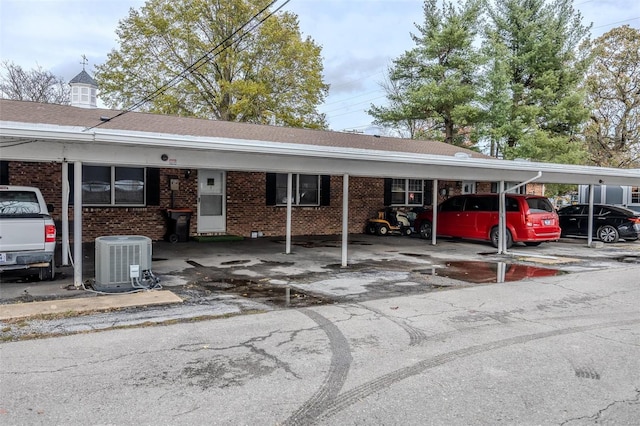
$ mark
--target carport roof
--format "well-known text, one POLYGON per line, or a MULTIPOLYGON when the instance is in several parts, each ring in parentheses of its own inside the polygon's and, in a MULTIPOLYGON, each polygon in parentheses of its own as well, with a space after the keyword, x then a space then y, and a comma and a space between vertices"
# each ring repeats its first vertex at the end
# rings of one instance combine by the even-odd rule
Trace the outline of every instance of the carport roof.
POLYGON ((537 176, 537 182, 582 184, 640 185, 640 171, 558 164, 498 160, 473 151, 435 141, 423 141, 347 133, 261 125, 132 112, 117 116, 121 111, 102 109, 88 109, 60 105, 8 100, 0 100, 0 136, 3 159, 35 161, 113 161, 117 164, 141 164, 166 168, 168 164, 159 161, 158 149, 177 149, 183 157, 179 167, 218 168, 222 169, 330 174, 350 174, 358 176, 491 181, 524 181, 537 176), (132 159, 133 148, 154 154, 132 159))

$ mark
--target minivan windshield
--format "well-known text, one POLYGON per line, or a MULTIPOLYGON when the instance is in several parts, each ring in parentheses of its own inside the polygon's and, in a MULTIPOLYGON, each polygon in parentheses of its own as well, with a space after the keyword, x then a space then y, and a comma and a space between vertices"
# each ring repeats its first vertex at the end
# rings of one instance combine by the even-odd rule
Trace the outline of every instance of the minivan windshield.
POLYGON ((528 205, 531 212, 551 212, 554 210, 552 204, 545 198, 527 198, 526 200, 528 205))

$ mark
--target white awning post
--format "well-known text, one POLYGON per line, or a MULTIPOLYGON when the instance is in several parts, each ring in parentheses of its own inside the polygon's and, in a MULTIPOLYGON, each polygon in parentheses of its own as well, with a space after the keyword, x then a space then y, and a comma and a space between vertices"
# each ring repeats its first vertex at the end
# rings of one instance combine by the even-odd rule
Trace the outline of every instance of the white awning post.
POLYGON ((590 183, 589 188, 589 194, 588 199, 589 197, 588 216, 588 231, 587 236, 588 246, 591 247, 593 240, 593 223, 594 201, 594 185, 590 183))
POLYGON ((542 176, 542 172, 538 171, 536 176, 511 187, 506 190, 504 181, 500 181, 499 194, 500 203, 499 216, 499 231, 498 254, 507 254, 507 247, 506 237, 507 233, 506 206, 506 197, 505 193, 508 191, 512 191, 528 184, 538 179, 542 176))
POLYGON ((287 178, 287 200, 286 223, 286 247, 285 254, 291 254, 291 236, 292 228, 291 220, 292 214, 292 173, 288 173, 287 178))
POLYGON ((506 244, 505 240, 506 234, 506 204, 505 185, 505 181, 499 181, 499 222, 498 226, 499 230, 498 235, 498 254, 506 254, 506 244))
POLYGON ((83 242, 82 229, 82 207, 83 203, 82 194, 82 162, 77 160, 74 164, 74 234, 74 252, 73 256, 74 260, 74 286, 79 289, 82 285, 82 267, 83 253, 82 246, 83 242))
MULTIPOLYGON (((438 179, 433 179, 432 198, 432 235, 431 244, 436 246, 437 240, 437 219, 438 195, 439 194, 438 187, 438 179)), ((416 230, 416 232, 420 232, 420 230, 416 230)))
POLYGON ((62 179, 62 188, 61 219, 61 264, 65 266, 69 265, 69 217, 68 213, 69 203, 69 192, 68 169, 68 163, 63 160, 61 173, 62 179))
POLYGON ((348 216, 349 194, 349 175, 344 173, 343 178, 343 200, 342 223, 342 260, 341 267, 348 267, 348 231, 349 233, 348 224, 349 219, 348 216))

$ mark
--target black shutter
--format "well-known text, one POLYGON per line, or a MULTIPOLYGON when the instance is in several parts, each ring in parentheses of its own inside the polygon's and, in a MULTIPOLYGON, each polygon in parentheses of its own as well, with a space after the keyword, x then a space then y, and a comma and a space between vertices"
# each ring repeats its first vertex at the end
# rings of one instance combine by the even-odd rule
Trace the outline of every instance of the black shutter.
POLYGON ((321 175, 320 180, 320 206, 330 206, 330 199, 331 195, 330 188, 330 181, 331 175, 321 175))
POLYGON ((394 179, 389 178, 385 178, 384 181, 384 206, 390 206, 392 203, 392 180, 394 179))
POLYGON ((429 180, 424 180, 424 187, 423 185, 424 191, 424 198, 423 205, 432 205, 433 203, 433 181, 429 180))
POLYGON ((7 161, 0 161, 0 185, 9 185, 9 162, 7 161))
POLYGON ((69 203, 68 201, 69 206, 73 206, 74 204, 74 164, 72 163, 67 163, 68 170, 69 190, 69 203))
POLYGON ((146 205, 153 206, 160 206, 160 169, 156 168, 146 168, 146 205))
POLYGON ((276 173, 266 173, 266 194, 265 192, 266 205, 271 206, 276 205, 276 173))

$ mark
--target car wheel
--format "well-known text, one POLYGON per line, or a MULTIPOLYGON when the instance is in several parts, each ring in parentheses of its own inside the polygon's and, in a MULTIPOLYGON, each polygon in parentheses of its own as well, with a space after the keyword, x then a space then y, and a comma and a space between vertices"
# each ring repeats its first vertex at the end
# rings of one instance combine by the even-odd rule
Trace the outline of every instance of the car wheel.
POLYGON ((377 228, 377 235, 382 236, 387 235, 389 232, 389 228, 388 226, 384 224, 380 224, 377 228))
POLYGON ((421 239, 422 238, 427 239, 431 239, 432 237, 432 226, 431 222, 425 221, 425 222, 421 224, 419 231, 421 239))
POLYGON ((619 234, 616 228, 610 225, 606 225, 599 228, 597 232, 597 235, 600 240, 605 243, 616 243, 619 239, 619 234))
POLYGON ((53 264, 53 260, 47 267, 43 267, 39 268, 39 280, 42 281, 53 281, 55 277, 54 262, 53 264))
MULTIPOLYGON (((496 227, 492 228, 490 234, 490 238, 492 245, 496 248, 498 248, 499 230, 500 229, 496 226, 496 227)), ((506 233, 506 248, 511 248, 513 245, 513 240, 510 232, 507 228, 506 233)))

